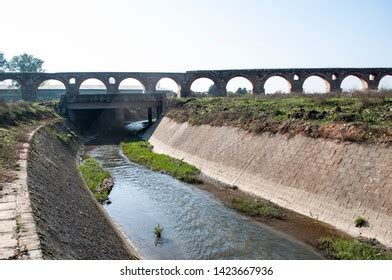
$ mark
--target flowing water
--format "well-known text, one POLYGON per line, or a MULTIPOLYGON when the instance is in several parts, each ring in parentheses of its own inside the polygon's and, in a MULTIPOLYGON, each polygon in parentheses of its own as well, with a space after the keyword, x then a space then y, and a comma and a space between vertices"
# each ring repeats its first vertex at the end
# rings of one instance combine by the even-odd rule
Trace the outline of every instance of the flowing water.
POLYGON ((104 206, 109 215, 121 226, 143 259, 321 259, 320 255, 310 247, 293 239, 289 236, 276 231, 267 226, 242 215, 224 205, 211 194, 192 185, 177 180, 167 175, 152 171, 142 166, 130 162, 122 153, 120 146, 116 145, 102 145, 94 147, 88 154, 94 157, 102 164, 103 168, 111 172, 114 180, 114 186, 109 198, 112 203, 104 206), (158 223, 163 228, 162 239, 156 240, 153 230, 158 223))

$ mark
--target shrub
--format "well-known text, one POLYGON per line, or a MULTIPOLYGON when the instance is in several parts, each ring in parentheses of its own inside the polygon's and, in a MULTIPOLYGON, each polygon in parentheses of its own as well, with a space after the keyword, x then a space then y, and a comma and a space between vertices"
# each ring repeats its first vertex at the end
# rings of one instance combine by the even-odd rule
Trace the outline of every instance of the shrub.
POLYGON ((6 102, 0 99, 0 119, 6 118, 5 117, 9 112, 9 107, 6 102))
POLYGON ((70 144, 71 140, 72 142, 73 136, 73 135, 69 133, 61 133, 57 134, 57 136, 60 140, 61 141, 65 144, 70 144))
POLYGON ((356 227, 360 227, 359 228, 366 226, 368 222, 367 221, 366 219, 360 216, 358 216, 355 220, 354 222, 356 227))

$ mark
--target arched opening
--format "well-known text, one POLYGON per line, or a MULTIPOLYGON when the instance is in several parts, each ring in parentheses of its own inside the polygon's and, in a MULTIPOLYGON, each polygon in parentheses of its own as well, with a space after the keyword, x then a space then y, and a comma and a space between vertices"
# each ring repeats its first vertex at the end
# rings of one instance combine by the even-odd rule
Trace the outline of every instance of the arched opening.
POLYGON ((387 75, 383 77, 380 81, 378 87, 381 90, 392 90, 392 75, 387 75))
POLYGON ((114 77, 110 77, 109 80, 109 84, 115 84, 116 82, 115 78, 114 77))
POLYGON ((22 100, 21 90, 21 86, 20 85, 16 80, 8 79, 7 80, 1 81, 0 82, 0 100, 2 100, 6 102, 14 102, 22 100))
POLYGON ((197 78, 191 85, 191 89, 192 95, 199 96, 206 96, 210 95, 211 96, 215 95, 216 91, 215 83, 210 79, 208 78, 197 78))
POLYGON ((124 94, 141 94, 145 92, 145 88, 142 83, 138 80, 133 78, 129 78, 122 80, 120 84, 119 85, 119 93, 124 94))
POLYGON ((253 86, 251 82, 247 79, 243 77, 235 77, 231 79, 227 83, 226 87, 227 93, 229 95, 243 95, 254 92, 253 91, 253 86))
POLYGON ((40 101, 44 101, 59 100, 61 95, 66 93, 66 88, 63 82, 56 80, 50 79, 52 80, 47 80, 42 82, 38 87, 37 92, 37 100, 40 101))
POLYGON ((156 85, 156 91, 158 91, 161 93, 167 93, 165 94, 169 97, 174 97, 179 96, 180 91, 180 87, 173 79, 169 78, 161 78, 156 85))
POLYGON ((76 79, 74 78, 70 78, 69 80, 69 84, 75 84, 76 83, 76 79))
POLYGON ((327 81, 322 78, 318 76, 310 76, 304 81, 303 88, 304 93, 314 94, 321 93, 325 93, 330 92, 330 85, 327 81))
POLYGON ((291 84, 285 78, 278 76, 275 76, 268 78, 264 85, 265 93, 268 94, 269 94, 290 93, 291 89, 291 84))
POLYGON ((102 81, 99 80, 94 78, 90 78, 82 82, 82 83, 79 88, 79 93, 82 94, 105 94, 107 93, 107 89, 105 85, 102 81))
POLYGON ((367 88, 367 82, 353 75, 349 75, 342 80, 341 87, 342 91, 347 92, 362 90, 366 90, 367 88))

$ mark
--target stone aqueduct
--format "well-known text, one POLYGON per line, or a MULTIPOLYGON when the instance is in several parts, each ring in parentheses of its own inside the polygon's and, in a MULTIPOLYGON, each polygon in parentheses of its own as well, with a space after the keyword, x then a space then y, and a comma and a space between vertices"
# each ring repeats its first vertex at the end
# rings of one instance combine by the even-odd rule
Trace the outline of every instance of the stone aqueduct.
POLYGON ((82 83, 87 80, 92 78, 100 80, 106 87, 107 93, 112 94, 119 93, 119 86, 122 81, 128 78, 132 78, 138 80, 144 87, 146 93, 154 93, 158 82, 163 78, 169 78, 176 82, 181 97, 185 97, 191 95, 191 86, 194 81, 200 78, 207 78, 213 81, 216 87, 215 92, 216 96, 224 96, 227 94, 226 85, 232 78, 241 77, 248 79, 252 85, 254 94, 265 94, 264 86, 267 80, 272 77, 281 77, 285 79, 289 85, 290 91, 299 93, 303 92, 303 85, 306 79, 313 76, 323 79, 326 85, 327 92, 341 92, 341 82, 348 76, 355 76, 361 80, 364 89, 377 90, 381 79, 388 75, 392 75, 392 68, 316 68, 310 69, 302 68, 292 69, 263 69, 241 70, 214 70, 190 71, 182 73, 138 72, 84 72, 62 73, 0 73, 0 81, 11 79, 16 81, 21 85, 22 96, 24 100, 35 100, 38 88, 42 82, 49 80, 56 80, 62 82, 66 89, 66 93, 72 95, 79 94, 79 89, 82 83))

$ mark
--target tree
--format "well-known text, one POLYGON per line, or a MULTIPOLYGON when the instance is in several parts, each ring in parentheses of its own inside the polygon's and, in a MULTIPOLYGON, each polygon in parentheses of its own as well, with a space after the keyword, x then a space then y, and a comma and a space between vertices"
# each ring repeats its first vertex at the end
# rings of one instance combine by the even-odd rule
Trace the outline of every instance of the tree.
POLYGON ((241 88, 239 87, 236 92, 235 94, 238 95, 244 95, 248 93, 248 90, 245 88, 241 88))
POLYGON ((208 95, 213 96, 215 95, 216 91, 216 86, 217 85, 213 84, 209 87, 208 91, 208 95))
POLYGON ((31 55, 25 53, 23 54, 18 56, 14 56, 7 64, 7 70, 11 72, 44 72, 44 69, 42 68, 44 61, 31 55))
POLYGON ((5 60, 4 53, 2 52, 0 52, 0 72, 4 72, 4 68, 6 67, 7 63, 6 58, 5 60))

